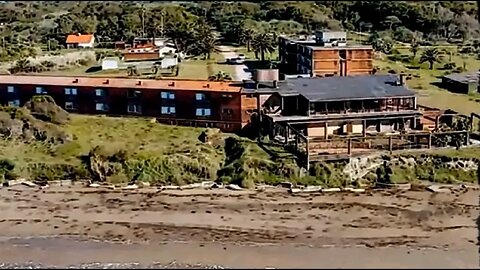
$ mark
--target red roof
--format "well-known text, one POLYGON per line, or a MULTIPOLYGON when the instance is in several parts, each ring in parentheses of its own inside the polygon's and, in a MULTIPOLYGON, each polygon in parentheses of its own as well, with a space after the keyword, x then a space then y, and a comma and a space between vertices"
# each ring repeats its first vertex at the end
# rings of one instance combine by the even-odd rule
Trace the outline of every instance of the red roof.
POLYGON ((94 36, 91 34, 73 34, 67 36, 66 43, 90 43, 93 39, 94 36))
POLYGON ((227 82, 221 82, 201 80, 167 80, 139 79, 117 78, 85 77, 63 76, 15 75, 0 75, 0 84, 23 85, 65 86, 72 87, 96 87, 100 88, 104 87, 111 88, 151 89, 193 90, 228 92, 240 92, 242 87, 238 86, 238 82, 227 82))

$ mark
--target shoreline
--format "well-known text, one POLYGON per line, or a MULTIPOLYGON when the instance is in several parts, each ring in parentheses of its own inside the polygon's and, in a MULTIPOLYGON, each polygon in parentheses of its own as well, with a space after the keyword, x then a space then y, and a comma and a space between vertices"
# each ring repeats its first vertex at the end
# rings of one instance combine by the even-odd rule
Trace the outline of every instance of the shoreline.
POLYGON ((366 248, 358 247, 328 247, 318 248, 281 246, 283 245, 249 247, 218 243, 198 243, 138 244, 128 245, 86 241, 80 241, 64 238, 42 239, 18 240, 13 243, 0 242, 0 249, 3 264, 20 264, 27 256, 29 264, 59 267, 67 267, 94 264, 105 265, 117 264, 120 266, 125 265, 154 268, 163 268, 168 265, 206 269, 219 268, 318 268, 408 268, 412 267, 433 268, 476 268, 478 261, 476 249, 443 250, 435 249, 424 249, 401 247, 366 248), (343 260, 344 256, 348 256, 348 260, 343 260))
POLYGON ((382 268, 424 267, 429 268, 474 268, 478 266, 477 221, 480 211, 478 190, 452 189, 449 193, 421 191, 367 191, 363 193, 347 192, 289 194, 285 189, 278 191, 233 191, 224 189, 208 190, 113 190, 68 186, 39 189, 21 185, 0 189, 0 208, 2 215, 0 222, 0 251, 3 263, 25 263, 25 257, 36 264, 68 267, 87 263, 140 263, 147 266, 159 262, 158 269, 174 261, 180 265, 200 265, 204 267, 247 268, 382 268))

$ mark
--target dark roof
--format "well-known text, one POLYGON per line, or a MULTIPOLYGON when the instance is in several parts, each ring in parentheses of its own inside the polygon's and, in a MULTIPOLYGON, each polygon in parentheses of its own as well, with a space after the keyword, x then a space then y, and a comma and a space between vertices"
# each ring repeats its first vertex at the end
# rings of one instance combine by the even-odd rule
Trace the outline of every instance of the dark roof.
POLYGON ((354 100, 380 98, 398 97, 415 96, 414 92, 401 85, 396 84, 400 77, 393 75, 359 75, 357 76, 337 76, 321 78, 305 78, 291 79, 279 85, 278 93, 283 96, 291 95, 295 93, 303 96, 311 102, 343 100, 354 100))
POLYGON ((471 81, 479 81, 479 75, 476 73, 453 73, 442 77, 461 83, 467 83, 471 81))

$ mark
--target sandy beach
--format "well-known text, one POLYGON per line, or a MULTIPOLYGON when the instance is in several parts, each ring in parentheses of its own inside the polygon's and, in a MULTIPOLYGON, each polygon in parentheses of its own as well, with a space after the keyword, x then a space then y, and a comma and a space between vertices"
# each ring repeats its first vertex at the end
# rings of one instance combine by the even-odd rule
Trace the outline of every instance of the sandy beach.
POLYGON ((414 267, 479 268, 477 220, 479 213, 479 190, 457 190, 450 193, 432 193, 425 191, 404 191, 400 192, 374 191, 362 194, 344 193, 288 194, 286 190, 250 191, 207 190, 161 191, 147 189, 128 191, 103 190, 73 186, 65 187, 53 187, 43 190, 21 186, 0 189, 0 206, 2 213, 0 220, 0 253, 2 263, 20 263, 29 261, 46 265, 65 266, 96 262, 137 263, 145 264, 177 262, 194 265, 217 265, 227 268, 246 267, 301 268, 324 267, 328 268, 377 267, 407 268, 414 267))

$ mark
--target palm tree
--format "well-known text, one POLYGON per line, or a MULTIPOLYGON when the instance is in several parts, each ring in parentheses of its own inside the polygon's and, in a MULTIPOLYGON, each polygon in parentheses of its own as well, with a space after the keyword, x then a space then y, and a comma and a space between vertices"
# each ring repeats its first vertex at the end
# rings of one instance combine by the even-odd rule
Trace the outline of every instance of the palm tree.
POLYGON ((232 80, 231 76, 227 73, 222 71, 220 71, 214 75, 209 77, 208 80, 211 81, 230 81, 232 80))
POLYGON ((420 63, 428 62, 430 66, 429 67, 430 70, 433 70, 434 64, 435 62, 439 63, 440 61, 440 57, 441 53, 439 52, 437 48, 427 48, 422 54, 420 59, 420 63))
POLYGON ((197 29, 195 34, 198 53, 204 55, 205 59, 210 59, 211 53, 216 51, 217 41, 217 39, 213 32, 213 30, 205 21, 201 20, 197 23, 197 29))
POLYGON ((416 39, 414 39, 416 38, 412 39, 410 46, 410 51, 412 52, 413 56, 413 58, 415 58, 420 46, 416 39))
POLYGON ((255 35, 255 34, 254 30, 250 29, 245 29, 242 33, 241 38, 241 42, 247 46, 247 51, 250 52, 251 48, 251 44, 254 39, 255 35))
POLYGON ((275 46, 276 48, 275 41, 275 35, 271 33, 262 33, 257 35, 256 35, 252 42, 252 47, 256 53, 260 53, 262 62, 263 61, 265 61, 265 53, 271 53, 275 51, 275 46))
POLYGON ((13 73, 28 72, 31 67, 30 61, 26 58, 20 58, 20 59, 16 61, 14 66, 11 69, 11 73, 13 73))

